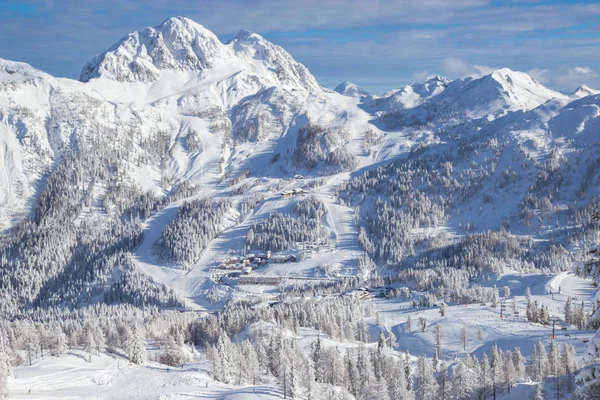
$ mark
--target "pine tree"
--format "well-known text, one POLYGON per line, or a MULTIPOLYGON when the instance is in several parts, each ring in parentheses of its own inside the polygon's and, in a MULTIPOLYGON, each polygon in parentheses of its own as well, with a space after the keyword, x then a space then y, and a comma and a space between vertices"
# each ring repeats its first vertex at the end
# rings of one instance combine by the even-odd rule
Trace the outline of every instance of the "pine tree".
POLYGON ((54 347, 53 351, 55 356, 61 356, 65 354, 67 350, 67 344, 68 338, 64 332, 61 328, 57 326, 53 332, 53 339, 54 347))
POLYGON ((5 334, 2 328, 0 326, 0 400, 7 400, 9 397, 8 386, 7 382, 10 374, 10 360, 8 356, 7 344, 5 338, 5 334))
POLYGON ((438 383, 439 391, 438 400, 446 400, 450 398, 451 394, 451 381, 448 375, 448 369, 446 363, 442 361, 439 368, 438 383))
POLYGON ((432 400, 437 399, 438 391, 437 382, 435 381, 432 369, 427 359, 424 355, 421 355, 418 360, 417 366, 418 376, 416 395, 416 400, 432 400))
POLYGON ((526 362, 525 358, 522 355, 519 348, 515 347, 512 353, 512 359, 516 374, 517 379, 518 378, 525 378, 526 372, 525 362, 526 362))
POLYGON ((503 360, 501 352, 498 348, 495 342, 491 353, 490 364, 491 379, 492 393, 492 398, 495 400, 500 392, 499 388, 500 389, 504 381, 503 377, 504 371, 503 360))
POLYGON ((504 285, 503 290, 504 299, 509 299, 511 296, 511 292, 509 287, 505 286, 504 285))
POLYGON ((480 380, 479 378, 480 395, 479 397, 483 400, 489 399, 490 394, 491 390, 492 379, 489 361, 488 357, 485 352, 480 361, 480 380))
POLYGON ((441 326, 440 324, 436 324, 434 330, 434 335, 436 347, 436 350, 438 357, 441 356, 442 348, 443 335, 443 331, 441 326))
POLYGON ((127 349, 128 355, 131 361, 136 364, 143 364, 146 360, 146 352, 145 341, 140 328, 136 323, 134 323, 128 337, 127 344, 127 349))
POLYGON ((384 335, 383 332, 381 332, 379 333, 378 344, 378 351, 381 352, 386 346, 386 340, 384 335))
POLYGON ((574 311, 571 296, 568 296, 567 300, 565 304, 564 312, 565 316, 565 320, 568 324, 572 324, 573 323, 574 315, 574 311))
POLYGON ((324 372, 323 353, 323 349, 322 351, 320 336, 316 340, 312 345, 312 352, 311 356, 313 364, 314 372, 316 381, 322 383, 324 382, 324 372))
POLYGON ((537 383, 539 384, 534 385, 533 390, 530 397, 530 400, 545 400, 543 389, 543 384, 541 383, 537 383))
POLYGON ((91 330, 87 330, 84 339, 84 349, 87 354, 88 358, 88 362, 92 362, 92 353, 96 346, 93 333, 91 330))
POLYGON ((219 357, 220 363, 221 381, 225 383, 231 383, 232 379, 232 373, 231 371, 233 366, 231 358, 230 349, 229 350, 230 344, 229 339, 224 338, 227 335, 221 334, 219 338, 217 345, 217 352, 219 357))
POLYGON ((452 373, 452 388, 453 398, 457 400, 464 400, 471 399, 476 383, 476 377, 473 376, 473 372, 469 366, 469 356, 468 353, 464 359, 459 360, 452 373))
POLYGON ((547 353, 546 349, 544 345, 541 341, 537 341, 539 342, 535 345, 537 348, 537 376, 540 381, 546 377, 548 368, 548 360, 547 353))
POLYGON ((405 378, 406 385, 407 391, 412 391, 413 385, 412 373, 411 368, 411 364, 410 355, 408 351, 404 354, 403 365, 403 370, 405 378))

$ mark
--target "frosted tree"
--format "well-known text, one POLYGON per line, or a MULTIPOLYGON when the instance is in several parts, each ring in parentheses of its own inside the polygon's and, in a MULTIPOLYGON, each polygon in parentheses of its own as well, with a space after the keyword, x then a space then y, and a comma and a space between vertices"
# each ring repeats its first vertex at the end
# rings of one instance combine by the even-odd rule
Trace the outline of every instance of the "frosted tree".
POLYGON ((311 357, 313 364, 314 371, 315 377, 317 382, 324 383, 324 373, 325 369, 324 360, 324 355, 323 350, 321 344, 320 336, 318 336, 317 340, 311 344, 312 350, 311 357))
POLYGON ((525 365, 526 361, 524 357, 522 355, 519 348, 517 347, 516 346, 512 352, 512 361, 515 369, 516 377, 519 378, 524 378, 526 374, 526 367, 525 365))
POLYGON ((494 284, 492 295, 493 295, 492 300, 492 307, 497 307, 499 300, 499 295, 497 287, 494 284))
POLYGON ((468 354, 465 358, 458 361, 452 372, 452 388, 453 398, 457 400, 464 400, 471 399, 477 385, 477 378, 473 370, 470 368, 469 363, 470 358, 468 354))
POLYGON ((416 384, 416 400, 434 400, 438 398, 438 386, 436 381, 434 378, 432 367, 427 358, 423 354, 418 358, 417 367, 418 378, 416 384))
POLYGON ((574 316, 574 310, 572 301, 571 296, 568 296, 564 309, 565 321, 569 324, 573 324, 574 316))
POLYGON ((145 362, 147 353, 146 354, 145 340, 140 327, 135 323, 134 323, 128 337, 127 342, 127 351, 129 358, 133 363, 137 364, 141 364, 145 362))
POLYGON ((67 344, 68 339, 66 335, 62 329, 58 326, 56 326, 53 331, 52 335, 53 339, 53 352, 55 356, 60 356, 66 353, 67 349, 67 344))
POLYGON ((219 380, 225 383, 230 383, 232 374, 231 369, 232 367, 230 351, 230 343, 228 339, 225 339, 225 335, 221 335, 218 342, 217 347, 217 352, 219 357, 220 363, 220 368, 221 376, 219 380))
POLYGON ((543 388, 543 384, 541 383, 537 383, 539 384, 534 385, 530 396, 530 400, 545 400, 545 398, 543 388))
POLYGON ((450 398, 452 392, 451 389, 451 381, 448 375, 448 369, 446 363, 442 361, 439 368, 438 380, 437 381, 439 389, 439 393, 438 398, 440 400, 445 400, 450 398))
POLYGON ((261 370, 260 361, 258 357, 257 353, 254 348, 250 342, 246 340, 242 344, 242 352, 241 352, 243 359, 242 363, 240 363, 244 365, 245 372, 248 379, 254 386, 260 381, 261 377, 261 370))
POLYGON ((440 324, 436 324, 434 328, 434 336, 436 347, 436 352, 439 358, 440 355, 441 357, 442 347, 443 335, 443 331, 441 326, 440 324))
POLYGON ((88 362, 92 362, 92 355, 95 350, 96 346, 96 345, 93 332, 90 330, 86 330, 85 335, 83 339, 83 345, 84 349, 87 354, 88 358, 88 362))
POLYGON ((413 380, 411 366, 411 360, 409 352, 408 351, 404 354, 403 361, 403 373, 404 373, 407 390, 407 391, 411 391, 413 387, 413 380))
POLYGON ((412 321, 410 315, 408 315, 406 321, 406 329, 409 333, 412 332, 412 321))
POLYGON ((10 360, 8 354, 7 348, 7 344, 4 335, 4 331, 0 326, 0 400, 5 400, 9 398, 8 388, 7 383, 8 378, 10 374, 10 360))
POLYGON ((530 373, 534 381, 542 381, 546 377, 548 368, 548 358, 546 349, 544 345, 540 340, 538 343, 533 345, 532 353, 531 357, 532 373, 530 373))
POLYGON ((182 364, 186 361, 186 357, 180 346, 170 334, 167 338, 162 341, 162 348, 160 352, 158 357, 158 361, 163 364, 171 366, 177 366, 182 364))
POLYGON ((106 345, 106 338, 103 330, 100 326, 96 325, 94 327, 93 334, 95 346, 95 351, 97 356, 99 356, 101 352, 102 351, 103 351, 106 345))
POLYGON ((486 353, 484 353, 480 361, 479 365, 480 369, 479 380, 479 398, 486 399, 491 394, 492 378, 493 380, 492 373, 490 367, 489 359, 486 353))
POLYGON ((499 393, 501 385, 505 381, 504 376, 504 371, 503 358, 501 352, 498 348, 495 342, 492 348, 490 362, 491 381, 492 391, 492 395, 493 399, 496 399, 499 393))

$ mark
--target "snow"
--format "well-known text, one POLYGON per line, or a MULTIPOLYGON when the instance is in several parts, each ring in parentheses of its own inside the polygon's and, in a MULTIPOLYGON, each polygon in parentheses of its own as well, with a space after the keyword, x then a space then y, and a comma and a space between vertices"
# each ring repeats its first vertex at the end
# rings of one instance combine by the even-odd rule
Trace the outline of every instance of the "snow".
MULTIPOLYGON (((228 299, 270 300, 278 296, 278 286, 243 285, 215 268, 228 253, 240 255, 246 251, 246 235, 251 226, 275 212, 290 214, 299 198, 281 198, 280 191, 304 187, 326 205, 321 222, 330 234, 331 246, 308 252, 306 258, 296 263, 267 264, 253 271, 251 275, 311 281, 356 275, 361 254, 355 209, 339 204, 335 196, 338 185, 356 175, 408 154, 419 145, 436 147, 439 155, 448 155, 452 133, 459 131, 461 141, 488 138, 507 142, 506 150, 497 157, 495 171, 480 191, 499 197, 493 206, 477 198, 467 204, 458 204, 446 225, 414 229, 413 236, 431 237, 444 230, 452 239, 463 235, 466 222, 476 226, 476 231, 499 228, 500 222, 517 214, 537 171, 525 166, 528 160, 544 165, 553 151, 562 155, 580 151, 582 160, 594 159, 600 125, 600 92, 583 86, 569 96, 550 90, 525 73, 501 69, 479 79, 453 80, 438 77, 375 96, 346 81, 332 91, 321 88, 310 72, 283 49, 244 29, 226 44, 204 27, 186 18, 176 17, 143 31, 130 34, 92 60, 82 70, 81 81, 54 78, 27 65, 0 59, 0 229, 6 229, 26 216, 47 175, 60 161, 100 133, 114 128, 116 139, 135 157, 148 158, 151 149, 141 144, 160 132, 167 132, 171 145, 164 160, 154 163, 127 162, 123 170, 123 181, 161 196, 184 182, 198 188, 196 194, 169 204, 143 223, 143 241, 132 256, 139 269, 155 281, 173 289, 189 310, 218 311, 228 299), (231 209, 221 234, 209 244, 200 258, 188 266, 170 265, 154 258, 152 248, 183 202, 206 197, 228 198, 234 207, 251 194, 263 194, 264 200, 240 222, 237 210, 231 209), (339 144, 359 159, 359 169, 327 175, 321 170, 307 171, 294 165, 289 158, 295 147, 298 130, 310 121, 329 129, 342 128, 349 133, 339 144), (505 191, 496 190, 504 170, 518 170, 523 178, 505 191), (206 294, 215 287, 224 292, 224 300, 212 305, 206 294), (366 145, 365 133, 371 130, 382 137, 376 144, 366 145), (197 139, 198 149, 189 149, 186 143, 191 134, 197 139), (251 175, 236 185, 228 186, 247 169, 251 175), (247 192, 233 196, 231 190, 249 184, 247 192), (244 129, 257 126, 257 133, 246 138, 244 129), (386 114, 398 118, 388 125, 384 122, 386 114), (138 140, 122 144, 135 131, 138 140)), ((526 356, 534 342, 549 342, 552 328, 524 321, 525 288, 556 317, 562 315, 567 295, 590 310, 595 289, 589 282, 566 271, 556 276, 519 274, 507 269, 504 275, 480 283, 485 286, 509 287, 517 300, 520 315, 500 319, 499 310, 488 305, 449 305, 443 318, 437 308, 415 309, 410 301, 387 299, 369 300, 379 312, 382 326, 370 322, 374 342, 380 329, 387 329, 399 337, 397 350, 433 355, 433 325, 439 323, 444 332, 443 357, 448 360, 463 352, 460 334, 465 327, 469 338, 467 350, 481 356, 496 343, 505 350, 518 346, 526 356), (417 319, 427 317, 427 332, 417 332, 417 319), (413 319, 413 332, 406 331, 406 317, 413 319)), ((281 398, 281 390, 277 386, 233 387, 212 381, 201 362, 168 372, 160 365, 130 366, 120 358, 103 355, 89 363, 75 350, 65 357, 42 359, 31 367, 18 367, 9 385, 14 398, 113 398, 212 399, 281 398)), ((100 221, 107 216, 100 210, 107 182, 95 182, 92 206, 84 208, 80 220, 100 221)), ((561 200, 571 201, 586 167, 584 161, 566 174, 561 200)), ((569 337, 562 334, 555 340, 574 344, 580 358, 586 351, 582 341, 593 334, 569 327, 569 337)), ((456 157, 455 168, 460 172, 495 156, 491 147, 467 159, 456 157)), ((516 226, 512 233, 535 236, 535 228, 552 230, 540 220, 539 227, 516 226)), ((321 333, 302 328, 299 339, 306 347, 321 333)), ((505 399, 522 398, 531 386, 522 383, 505 399)), ((338 343, 326 337, 326 346, 353 346, 357 343, 338 343)))
POLYGON ((334 90, 336 92, 346 96, 360 98, 365 96, 369 96, 369 93, 355 84, 349 81, 345 81, 337 86, 334 90))
POLYGON ((122 358, 105 354, 92 357, 92 363, 85 361, 86 355, 79 351, 71 351, 68 355, 60 357, 46 357, 36 362, 33 366, 19 367, 13 370, 14 377, 8 381, 11 398, 18 399, 165 399, 173 400, 199 399, 281 399, 281 391, 279 387, 266 385, 239 387, 223 384, 212 380, 206 370, 205 362, 188 363, 182 368, 168 368, 162 365, 149 363, 143 366, 132 365, 122 358))

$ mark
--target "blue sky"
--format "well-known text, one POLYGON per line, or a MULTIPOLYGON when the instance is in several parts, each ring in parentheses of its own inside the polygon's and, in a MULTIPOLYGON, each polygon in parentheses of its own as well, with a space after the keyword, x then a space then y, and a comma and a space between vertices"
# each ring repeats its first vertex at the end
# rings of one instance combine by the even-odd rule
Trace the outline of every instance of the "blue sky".
POLYGON ((583 84, 600 89, 600 1, 534 0, 371 0, 367 1, 311 0, 220 0, 0 0, 0 58, 26 62, 53 75, 77 78, 84 63, 129 32, 158 24, 166 18, 179 15, 189 17, 216 33, 222 41, 227 41, 241 29, 249 29, 282 46, 309 68, 323 86, 332 87, 345 80, 349 80, 376 94, 436 74, 452 78, 483 75, 496 68, 505 67, 528 72, 548 86, 564 91, 570 91, 583 84))

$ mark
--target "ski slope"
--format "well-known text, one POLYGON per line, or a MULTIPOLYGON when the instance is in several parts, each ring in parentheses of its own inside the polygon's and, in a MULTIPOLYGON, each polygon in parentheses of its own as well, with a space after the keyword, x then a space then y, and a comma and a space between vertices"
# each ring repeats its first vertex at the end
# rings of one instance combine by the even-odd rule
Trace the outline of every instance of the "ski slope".
POLYGON ((19 399, 98 399, 112 400, 139 399, 183 400, 194 399, 230 399, 234 400, 249 399, 278 399, 282 397, 280 388, 269 385, 237 387, 217 382, 210 378, 204 362, 186 364, 183 368, 168 368, 163 365, 149 363, 143 366, 130 365, 124 358, 102 354, 98 357, 94 356, 89 364, 85 359, 85 353, 75 350, 62 357, 46 357, 37 361, 32 367, 19 367, 14 369, 13 376, 9 381, 10 398, 19 399))

